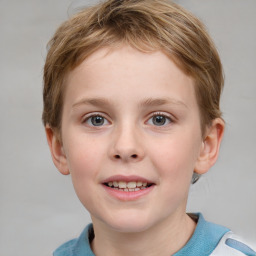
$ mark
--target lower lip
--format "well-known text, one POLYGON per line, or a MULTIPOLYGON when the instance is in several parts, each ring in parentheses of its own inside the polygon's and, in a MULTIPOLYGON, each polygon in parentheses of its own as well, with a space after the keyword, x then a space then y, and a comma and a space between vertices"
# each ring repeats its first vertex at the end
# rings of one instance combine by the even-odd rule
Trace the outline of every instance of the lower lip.
POLYGON ((105 185, 103 185, 104 189, 113 197, 114 197, 119 200, 124 201, 133 201, 138 199, 146 195, 151 192, 154 188, 155 185, 151 185, 151 186, 144 189, 143 189, 136 191, 131 191, 125 192, 127 191, 122 191, 109 187, 105 185))

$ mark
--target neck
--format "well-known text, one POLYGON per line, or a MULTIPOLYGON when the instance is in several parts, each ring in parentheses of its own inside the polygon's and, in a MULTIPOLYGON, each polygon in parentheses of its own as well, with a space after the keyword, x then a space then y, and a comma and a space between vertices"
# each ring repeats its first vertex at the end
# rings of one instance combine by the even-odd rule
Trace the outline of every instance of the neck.
POLYGON ((121 233, 108 228, 102 228, 102 225, 94 225, 95 237, 91 245, 93 251, 96 256, 120 256, 118 255, 126 256, 135 255, 146 256, 172 255, 182 248, 185 245, 192 235, 196 226, 195 222, 185 213, 182 215, 172 216, 162 221, 153 227, 145 231, 134 233, 121 233))

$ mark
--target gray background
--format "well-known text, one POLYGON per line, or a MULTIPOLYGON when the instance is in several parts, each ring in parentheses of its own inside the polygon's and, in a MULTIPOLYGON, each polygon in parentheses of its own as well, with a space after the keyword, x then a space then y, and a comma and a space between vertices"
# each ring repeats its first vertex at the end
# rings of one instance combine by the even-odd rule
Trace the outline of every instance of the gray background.
MULTIPOLYGON (((90 219, 89 215, 84 209, 76 197, 69 177, 61 176, 52 164, 41 121, 42 101, 42 72, 46 51, 46 44, 59 24, 72 14, 78 5, 96 2, 93 1, 50 0, 1 0, 0 15, 0 123, 0 161, 1 165, 0 180, 0 256, 35 256, 49 255, 61 243, 78 235, 90 219)), ((227 126, 219 160, 213 169, 191 189, 188 207, 188 211, 202 211, 207 219, 227 226, 256 245, 256 188, 255 184, 256 176, 255 166, 256 152, 256 73, 255 69, 256 51, 256 0, 179 0, 177 2, 189 9, 204 21, 213 37, 222 58, 226 76, 225 88, 222 100, 222 107, 227 126)))

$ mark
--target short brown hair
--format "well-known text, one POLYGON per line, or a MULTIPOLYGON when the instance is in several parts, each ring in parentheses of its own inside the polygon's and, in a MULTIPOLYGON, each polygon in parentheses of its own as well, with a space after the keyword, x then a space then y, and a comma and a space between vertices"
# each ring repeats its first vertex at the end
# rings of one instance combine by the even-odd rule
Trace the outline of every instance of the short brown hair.
POLYGON ((63 104, 64 89, 64 81, 67 74, 81 63, 88 56, 100 48, 108 46, 114 47, 118 44, 125 43, 143 52, 150 52, 158 50, 162 51, 174 61, 183 71, 194 79, 196 96, 200 111, 202 132, 204 132, 206 126, 210 124, 213 119, 221 116, 219 105, 220 101, 220 96, 223 86, 223 75, 221 62, 217 51, 203 24, 193 15, 176 4, 168 0, 109 0, 94 6, 85 8, 65 22, 60 26, 49 43, 49 49, 44 69, 44 87, 43 91, 44 107, 42 118, 44 125, 48 125, 57 131, 61 131, 61 120, 63 104))

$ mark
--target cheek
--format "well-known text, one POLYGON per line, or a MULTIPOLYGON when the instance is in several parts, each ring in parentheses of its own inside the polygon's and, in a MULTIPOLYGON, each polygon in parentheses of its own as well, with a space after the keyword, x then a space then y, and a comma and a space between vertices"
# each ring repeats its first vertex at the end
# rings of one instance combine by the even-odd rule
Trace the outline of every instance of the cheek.
POLYGON ((184 132, 182 136, 173 136, 174 138, 167 139, 156 148, 152 153, 151 159, 154 165, 158 171, 162 179, 165 179, 172 183, 176 181, 183 182, 187 183, 190 179, 196 162, 199 149, 198 144, 199 146, 199 140, 194 140, 192 136, 187 136, 184 132))
POLYGON ((95 165, 98 161, 96 160, 99 159, 102 151, 103 150, 101 146, 100 147, 100 143, 95 140, 90 139, 86 136, 84 135, 80 135, 82 136, 71 136, 73 137, 67 140, 67 144, 65 146, 68 150, 66 153, 67 158, 71 173, 73 172, 75 173, 80 172, 84 173, 89 172, 91 172, 91 170, 95 165))
POLYGON ((103 149, 101 147, 97 147, 97 144, 84 140, 82 143, 80 139, 76 142, 69 145, 68 163, 72 180, 73 185, 76 193, 79 199, 86 209, 91 210, 96 201, 93 200, 100 200, 98 193, 95 186, 98 182, 99 173, 102 168, 102 159, 104 155, 102 153, 103 149), (95 195, 92 198, 92 192, 95 195))
POLYGON ((90 187, 93 183, 97 182, 98 175, 101 169, 101 165, 102 161, 105 156, 103 152, 106 150, 102 147, 102 143, 97 142, 93 140, 89 140, 85 138, 73 138, 71 142, 67 146, 68 150, 67 155, 68 166, 70 171, 74 186, 76 190, 84 190, 88 187, 90 187))

